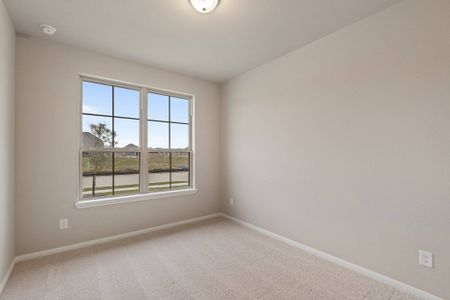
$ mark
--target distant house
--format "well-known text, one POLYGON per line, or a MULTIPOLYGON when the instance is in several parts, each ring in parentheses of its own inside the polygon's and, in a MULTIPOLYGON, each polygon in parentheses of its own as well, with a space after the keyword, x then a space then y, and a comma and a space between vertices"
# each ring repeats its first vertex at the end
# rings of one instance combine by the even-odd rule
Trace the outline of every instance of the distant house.
POLYGON ((87 132, 82 132, 82 146, 85 148, 104 148, 104 144, 102 140, 92 134, 93 133, 87 132))
POLYGON ((139 148, 137 145, 131 143, 122 148, 123 150, 127 150, 127 152, 118 152, 116 153, 116 157, 120 157, 118 156, 130 158, 136 157, 136 154, 139 148))

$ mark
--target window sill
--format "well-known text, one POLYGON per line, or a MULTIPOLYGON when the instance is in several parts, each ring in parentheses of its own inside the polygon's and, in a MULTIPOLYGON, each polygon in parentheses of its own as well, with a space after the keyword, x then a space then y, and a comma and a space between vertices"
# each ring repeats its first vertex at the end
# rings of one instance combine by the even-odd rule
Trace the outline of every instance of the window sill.
POLYGON ((195 194, 198 190, 194 188, 190 188, 188 189, 171 191, 152 193, 135 195, 118 197, 104 198, 95 199, 89 200, 80 200, 75 203, 76 208, 81 209, 109 205, 116 204, 120 204, 141 201, 171 197, 183 196, 186 195, 195 194))

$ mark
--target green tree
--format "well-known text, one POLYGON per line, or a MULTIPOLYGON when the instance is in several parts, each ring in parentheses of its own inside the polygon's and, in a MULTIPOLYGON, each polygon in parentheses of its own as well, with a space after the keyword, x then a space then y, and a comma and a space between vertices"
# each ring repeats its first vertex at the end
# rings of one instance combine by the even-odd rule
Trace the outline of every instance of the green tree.
MULTIPOLYGON (((116 134, 112 129, 108 128, 105 123, 100 123, 96 124, 90 124, 90 130, 92 135, 96 138, 94 148, 111 148, 115 144, 115 140, 116 134)), ((97 173, 102 173, 104 169, 107 165, 109 153, 105 152, 92 152, 90 159, 93 165, 92 195, 95 197, 96 184, 96 177, 97 173)))

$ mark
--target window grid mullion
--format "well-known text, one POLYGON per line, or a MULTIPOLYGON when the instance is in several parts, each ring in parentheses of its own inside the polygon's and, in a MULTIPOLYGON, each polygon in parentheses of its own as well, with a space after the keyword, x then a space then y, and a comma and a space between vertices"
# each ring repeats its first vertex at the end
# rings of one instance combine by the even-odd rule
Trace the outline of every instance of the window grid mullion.
MULTIPOLYGON (((118 153, 139 152, 145 152, 146 150, 145 148, 140 148, 133 150, 130 151, 129 149, 119 148, 114 149, 110 148, 80 148, 81 153, 82 152, 113 152, 118 153)), ((192 149, 188 148, 186 149, 168 149, 148 150, 147 151, 147 152, 152 153, 183 153, 192 152, 192 149)))
POLYGON ((188 163, 189 167, 188 178, 188 185, 191 186, 191 154, 189 151, 188 156, 188 163))
POLYGON ((152 119, 148 119, 148 121, 153 122, 165 123, 178 124, 185 125, 189 125, 189 121, 188 123, 184 122, 170 121, 162 120, 152 119))
MULTIPOLYGON (((96 114, 94 113, 84 113, 83 111, 82 115, 98 117, 110 118, 114 117, 113 116, 113 115, 96 114)), ((141 119, 139 118, 132 117, 118 116, 114 116, 116 118, 121 119, 131 120, 135 120, 139 121, 141 119)))
MULTIPOLYGON (((168 124, 169 136, 169 150, 173 149, 171 147, 171 96, 169 96, 168 99, 168 110, 169 120, 168 124)), ((169 189, 172 189, 172 153, 169 153, 169 189)))
POLYGON ((115 141, 116 137, 115 130, 115 117, 114 119, 115 111, 115 90, 114 86, 111 86, 112 90, 112 145, 111 145, 113 149, 112 156, 112 194, 114 197, 115 193, 115 151, 114 153, 115 147, 115 141))
POLYGON ((140 97, 140 122, 141 126, 140 130, 141 138, 141 143, 140 147, 141 155, 141 170, 140 191, 143 193, 147 193, 148 191, 149 174, 148 161, 149 157, 148 152, 148 123, 147 118, 148 114, 147 91, 144 87, 143 89, 142 87, 140 97))

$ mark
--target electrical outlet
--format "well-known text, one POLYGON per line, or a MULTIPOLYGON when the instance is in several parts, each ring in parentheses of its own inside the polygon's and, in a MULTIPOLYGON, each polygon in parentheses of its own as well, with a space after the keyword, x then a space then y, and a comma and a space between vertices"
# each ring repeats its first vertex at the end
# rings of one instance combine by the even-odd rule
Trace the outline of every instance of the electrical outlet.
POLYGON ((420 250, 419 251, 419 264, 430 268, 433 268, 433 253, 431 252, 420 250))
POLYGON ((234 206, 234 198, 230 197, 232 198, 229 198, 229 204, 232 206, 234 206))
POLYGON ((64 219, 60 219, 59 226, 61 231, 62 230, 67 229, 69 225, 68 223, 68 219, 66 218, 64 219))

